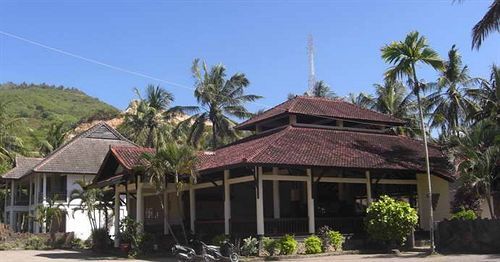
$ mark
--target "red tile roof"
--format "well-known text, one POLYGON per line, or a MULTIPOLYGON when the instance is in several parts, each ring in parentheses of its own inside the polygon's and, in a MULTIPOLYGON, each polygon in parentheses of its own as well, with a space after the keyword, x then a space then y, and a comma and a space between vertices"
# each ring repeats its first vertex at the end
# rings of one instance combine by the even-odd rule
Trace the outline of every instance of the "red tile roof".
POLYGON ((154 154, 156 149, 150 148, 139 147, 127 146, 112 146, 110 150, 113 155, 124 168, 131 171, 135 167, 146 164, 143 158, 143 154, 154 154))
MULTIPOLYGON (((260 134, 241 140, 235 143, 219 149, 214 152, 200 154, 197 167, 199 172, 205 172, 247 164, 256 165, 289 165, 325 167, 335 167, 373 169, 407 170, 425 172, 423 145, 421 141, 401 136, 372 133, 367 133, 318 128, 309 128, 289 126, 272 131, 260 134)), ((451 178, 447 160, 439 148, 430 145, 431 172, 451 178)))
POLYGON ((376 122, 395 124, 400 125, 406 123, 403 120, 384 114, 363 108, 348 102, 338 99, 332 99, 313 97, 301 96, 297 96, 278 105, 252 118, 251 118, 236 126, 237 129, 246 129, 259 122, 287 113, 320 116, 343 119, 362 120, 376 122))

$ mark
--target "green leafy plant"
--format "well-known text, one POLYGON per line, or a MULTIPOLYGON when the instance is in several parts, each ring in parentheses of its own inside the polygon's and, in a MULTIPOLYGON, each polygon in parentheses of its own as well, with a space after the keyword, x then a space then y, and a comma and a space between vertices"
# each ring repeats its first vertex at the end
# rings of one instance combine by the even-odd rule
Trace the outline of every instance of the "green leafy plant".
POLYGON ((252 256, 257 254, 258 252, 258 244, 259 244, 257 239, 253 237, 250 237, 243 239, 243 243, 241 247, 241 251, 242 255, 247 256, 252 256))
POLYGON ((279 240, 270 238, 269 237, 265 237, 262 239, 264 251, 265 250, 270 256, 273 256, 279 254, 281 246, 279 240))
POLYGON ((280 239, 281 253, 281 254, 285 255, 289 255, 294 254, 297 250, 298 246, 298 242, 295 239, 293 235, 291 235, 287 234, 280 239))
POLYGON ((32 236, 27 239, 25 243, 25 247, 24 248, 28 250, 39 250, 48 248, 48 246, 46 244, 46 240, 40 237, 36 236, 32 236))
POLYGON ((321 253, 322 251, 322 243, 321 239, 317 236, 315 235, 311 235, 313 236, 310 236, 304 240, 306 252, 308 254, 314 254, 321 253))
POLYGON ((211 241, 212 246, 213 245, 220 246, 227 240, 227 238, 225 234, 220 234, 215 236, 214 236, 211 241))
POLYGON ((410 234, 411 230, 417 225, 418 219, 417 213, 408 203, 401 201, 397 201, 387 196, 383 196, 377 201, 373 202, 367 210, 367 215, 365 219, 365 223, 367 231, 371 237, 375 240, 385 241, 388 244, 402 245, 406 241, 406 237, 410 234))
POLYGON ((472 210, 467 210, 463 208, 461 208, 461 210, 453 214, 452 213, 451 219, 454 220, 476 220, 477 218, 477 217, 476 213, 472 210))
POLYGON ((329 230, 328 232, 327 230, 327 235, 329 243, 330 246, 336 251, 341 251, 342 249, 342 247, 345 241, 345 237, 339 232, 337 231, 329 230))

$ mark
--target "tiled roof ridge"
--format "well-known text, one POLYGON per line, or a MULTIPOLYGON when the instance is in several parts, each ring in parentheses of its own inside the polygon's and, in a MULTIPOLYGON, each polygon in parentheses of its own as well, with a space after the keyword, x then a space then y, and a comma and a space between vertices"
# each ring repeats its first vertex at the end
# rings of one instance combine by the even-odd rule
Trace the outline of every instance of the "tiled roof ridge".
MULTIPOLYGON (((298 96, 296 97, 305 99, 314 100, 319 100, 333 102, 348 104, 354 106, 363 111, 384 115, 396 121, 403 123, 405 123, 405 121, 403 120, 388 114, 383 113, 373 110, 368 109, 350 102, 344 100, 339 98, 330 98, 322 97, 304 96, 298 96)), ((299 112, 294 112, 290 111, 290 112, 295 113, 301 113, 299 112)), ((377 121, 375 122, 379 122, 381 121, 377 121)))
POLYGON ((120 140, 124 139, 124 141, 129 142, 131 141, 129 141, 110 126, 106 123, 103 120, 92 127, 78 135, 46 156, 45 157, 40 163, 36 165, 33 169, 36 173, 36 170, 44 166, 50 160, 61 153, 65 151, 69 146, 77 141, 82 138, 88 138, 88 136, 99 128, 103 126, 105 126, 108 130, 114 134, 117 133, 120 140))
MULTIPOLYGON (((235 128, 245 125, 246 123, 250 121, 254 118, 259 116, 260 115, 264 114, 281 106, 287 103, 296 103, 296 102, 292 100, 295 100, 295 98, 291 99, 288 99, 266 110, 262 112, 258 115, 255 115, 246 120, 239 124, 235 126, 235 128)), ((288 112, 289 108, 285 109, 284 108, 284 112, 288 112)))
POLYGON ((255 134, 248 136, 228 144, 224 145, 220 147, 215 150, 208 151, 210 152, 215 152, 220 149, 246 142, 263 137, 271 135, 275 133, 283 130, 287 128, 288 126, 289 125, 286 125, 268 130, 255 134))
POLYGON ((110 146, 110 149, 114 156, 120 163, 120 164, 128 169, 132 169, 133 167, 127 165, 126 161, 123 158, 122 160, 122 156, 117 152, 117 150, 124 149, 132 151, 155 152, 155 150, 156 149, 147 147, 127 146, 110 146))

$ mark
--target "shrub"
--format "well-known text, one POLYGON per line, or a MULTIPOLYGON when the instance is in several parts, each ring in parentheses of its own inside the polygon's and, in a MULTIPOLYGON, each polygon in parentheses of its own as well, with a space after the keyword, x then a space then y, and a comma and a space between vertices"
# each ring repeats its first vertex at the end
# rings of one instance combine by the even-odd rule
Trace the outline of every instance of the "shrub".
POLYGON ((477 219, 477 217, 476 213, 472 210, 467 210, 462 207, 461 210, 453 214, 452 213, 451 219, 454 220, 473 220, 477 219))
POLYGON ((321 239, 317 236, 315 235, 313 235, 309 237, 304 240, 306 252, 308 254, 314 254, 321 253, 322 251, 322 243, 321 239))
POLYGON ((224 235, 226 234, 220 234, 215 236, 214 236, 211 241, 211 244, 214 245, 218 246, 222 246, 227 239, 228 238, 224 235))
POLYGON ((100 229, 96 229, 91 232, 91 237, 92 249, 99 251, 103 251, 107 249, 110 245, 112 241, 109 234, 107 229, 105 228, 98 228, 100 229))
POLYGON ((329 246, 333 247, 335 251, 341 251, 342 249, 342 247, 345 241, 345 238, 340 232, 331 230, 327 232, 327 233, 329 244, 329 246))
POLYGON ((86 246, 84 241, 83 240, 76 237, 72 239, 71 243, 71 247, 74 249, 84 249, 88 247, 86 246))
POLYGON ((279 254, 280 250, 280 241, 278 240, 267 237, 266 237, 262 239, 263 245, 264 250, 271 256, 273 256, 279 254))
POLYGON ((241 251, 242 255, 247 256, 252 256, 257 254, 258 252, 258 244, 259 244, 257 239, 253 237, 250 237, 243 239, 243 243, 241 247, 241 251))
POLYGON ((415 227, 418 221, 418 217, 417 213, 408 203, 401 201, 397 201, 387 196, 383 196, 377 201, 372 203, 367 210, 367 215, 365 219, 365 223, 368 234, 375 240, 383 241, 387 244, 391 244, 401 245, 406 241, 406 237, 410 234, 411 230, 415 227))
POLYGON ((47 247, 45 239, 42 238, 37 236, 33 236, 31 237, 30 237, 26 240, 24 248, 28 250, 35 250, 46 249, 47 247))
POLYGON ((285 255, 289 255, 294 254, 297 250, 298 244, 293 235, 288 235, 288 234, 284 236, 280 239, 281 254, 285 255))

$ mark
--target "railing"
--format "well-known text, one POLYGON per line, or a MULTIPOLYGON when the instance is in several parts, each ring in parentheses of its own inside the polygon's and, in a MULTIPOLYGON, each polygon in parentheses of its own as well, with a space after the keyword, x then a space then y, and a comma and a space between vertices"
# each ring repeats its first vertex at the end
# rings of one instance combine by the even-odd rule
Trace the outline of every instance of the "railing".
MULTIPOLYGON (((271 236, 281 235, 290 233, 299 235, 304 234, 308 234, 308 218, 289 218, 271 219, 269 218, 264 220, 264 229, 266 235, 271 236)), ((323 226, 328 226, 333 229, 345 234, 354 233, 364 233, 363 217, 319 217, 315 219, 315 227, 317 229, 323 226)), ((256 235, 256 220, 230 219, 230 230, 232 235, 242 237, 256 235)), ((195 225, 196 231, 204 235, 215 235, 224 233, 224 220, 196 220, 195 225)))
MULTIPOLYGON (((51 199, 52 200, 57 201, 61 201, 65 202, 67 199, 67 192, 65 191, 60 191, 56 192, 47 192, 46 195, 47 200, 51 199)), ((39 195, 39 202, 41 203, 43 200, 43 192, 40 192, 39 195)))

